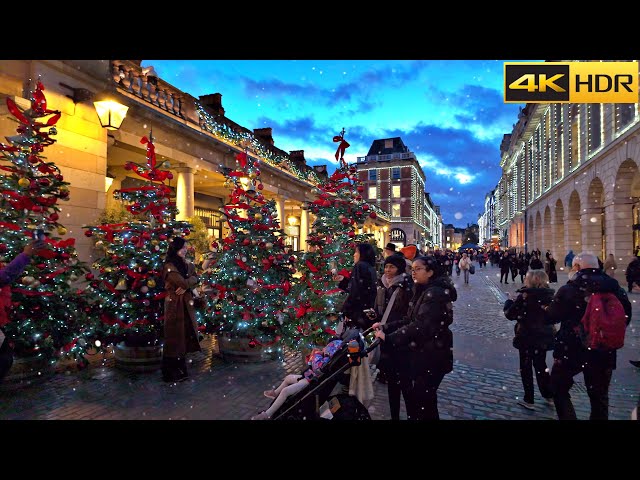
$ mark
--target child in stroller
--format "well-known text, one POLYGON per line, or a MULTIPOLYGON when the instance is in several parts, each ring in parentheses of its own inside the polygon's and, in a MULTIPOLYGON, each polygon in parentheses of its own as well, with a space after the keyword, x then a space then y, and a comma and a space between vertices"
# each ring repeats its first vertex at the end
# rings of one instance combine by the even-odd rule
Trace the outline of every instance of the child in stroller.
POLYGON ((265 396, 275 400, 268 409, 251 418, 253 420, 265 420, 271 418, 272 414, 278 410, 285 402, 288 397, 303 390, 310 384, 310 380, 319 374, 321 370, 341 347, 344 342, 339 339, 331 340, 322 350, 314 349, 309 357, 308 366, 301 374, 295 374, 287 375, 279 386, 274 390, 268 390, 264 392, 265 396))
MULTIPOLYGON (((287 375, 277 389, 264 391, 264 395, 275 400, 268 409, 251 418, 252 420, 281 419, 289 420, 302 419, 319 419, 319 408, 328 398, 339 381, 348 381, 349 377, 344 373, 352 367, 357 367, 361 366, 361 361, 378 342, 377 340, 368 348, 364 348, 364 338, 358 331, 355 335, 341 339, 337 338, 332 340, 322 350, 313 350, 309 357, 308 366, 301 374, 287 375)), ((358 414, 362 418, 370 419, 367 409, 355 398, 346 398, 350 395, 337 395, 332 399, 333 405, 332 411, 339 409, 342 404, 358 414)), ((347 408, 343 408, 341 413, 343 417, 347 408)))

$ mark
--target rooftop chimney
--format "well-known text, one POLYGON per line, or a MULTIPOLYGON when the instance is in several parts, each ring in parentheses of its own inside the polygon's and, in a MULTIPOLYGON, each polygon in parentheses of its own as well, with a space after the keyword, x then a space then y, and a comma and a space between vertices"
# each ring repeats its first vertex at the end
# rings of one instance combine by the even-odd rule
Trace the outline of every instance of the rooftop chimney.
POLYGON ((304 150, 296 150, 290 152, 289 158, 294 162, 300 167, 302 167, 306 164, 306 160, 304 156, 304 150))
POLYGON ((202 104, 207 107, 216 115, 224 115, 225 111, 222 105, 221 99, 222 95, 221 93, 214 93, 200 96, 199 99, 202 104))
POLYGON ((272 135, 272 127, 267 127, 265 128, 257 128, 253 130, 254 135, 257 139, 266 144, 273 146, 274 142, 272 135))

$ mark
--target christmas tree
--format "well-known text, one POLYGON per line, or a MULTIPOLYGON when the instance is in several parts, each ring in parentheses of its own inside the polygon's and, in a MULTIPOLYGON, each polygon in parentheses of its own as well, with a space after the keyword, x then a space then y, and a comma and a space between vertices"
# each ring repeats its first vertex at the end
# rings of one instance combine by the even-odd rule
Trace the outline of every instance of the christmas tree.
POLYGON ((278 341, 285 341, 283 323, 286 316, 283 310, 293 282, 295 256, 285 252, 284 233, 277 219, 275 200, 267 200, 260 192, 263 188, 260 178, 260 161, 247 154, 246 150, 236 155, 236 169, 219 166, 226 179, 226 186, 231 187, 230 201, 222 208, 231 233, 222 241, 221 252, 217 256, 207 280, 208 286, 211 290, 207 310, 212 319, 215 331, 235 337, 249 338, 251 346, 272 346, 279 348, 278 341))
POLYGON ((77 288, 76 281, 89 270, 86 265, 78 261, 74 238, 60 239, 68 232, 59 221, 58 200, 69 200, 68 186, 55 163, 47 162, 43 154, 44 148, 55 143, 56 125, 61 116, 61 112, 48 109, 43 84, 38 80, 35 90, 30 93, 30 108, 23 110, 9 97, 6 101, 8 110, 18 123, 17 136, 6 137, 10 145, 0 144, 1 159, 0 164, 0 231, 0 261, 7 262, 20 253, 38 229, 45 235, 46 248, 37 251, 21 277, 11 287, 11 303, 10 322, 3 327, 17 357, 42 356, 52 361, 60 355, 73 356, 82 363, 86 361, 83 356, 95 335, 87 313, 90 301, 84 290, 77 288))
POLYGON ((140 142, 146 145, 146 165, 130 162, 124 166, 145 180, 142 185, 129 188, 122 188, 114 192, 114 198, 123 201, 127 210, 140 219, 116 224, 102 224, 95 226, 84 226, 86 236, 96 238, 95 246, 104 251, 104 256, 94 262, 93 268, 99 271, 97 278, 90 274, 91 284, 98 298, 98 305, 104 343, 124 341, 127 346, 154 345, 162 338, 164 311, 164 299, 166 295, 161 277, 164 259, 172 236, 189 236, 191 223, 173 220, 177 210, 172 191, 164 182, 173 178, 168 161, 158 165, 151 133, 149 138, 143 137, 140 142))
POLYGON ((307 251, 301 255, 299 269, 301 273, 301 279, 292 292, 289 310, 290 321, 285 323, 286 327, 291 330, 287 336, 295 340, 295 347, 312 348, 318 345, 325 345, 335 333, 339 312, 346 296, 345 292, 337 287, 337 283, 333 278, 337 275, 349 276, 353 262, 353 254, 356 243, 371 241, 372 235, 356 233, 356 228, 361 228, 367 217, 376 218, 375 212, 369 212, 369 205, 363 200, 361 195, 363 188, 357 178, 357 170, 355 166, 349 166, 344 160, 344 151, 350 146, 344 139, 344 128, 340 135, 334 137, 334 142, 341 142, 335 155, 340 165, 327 181, 321 183, 312 191, 318 196, 315 201, 306 203, 303 208, 312 212, 316 217, 307 241, 308 245, 307 251))

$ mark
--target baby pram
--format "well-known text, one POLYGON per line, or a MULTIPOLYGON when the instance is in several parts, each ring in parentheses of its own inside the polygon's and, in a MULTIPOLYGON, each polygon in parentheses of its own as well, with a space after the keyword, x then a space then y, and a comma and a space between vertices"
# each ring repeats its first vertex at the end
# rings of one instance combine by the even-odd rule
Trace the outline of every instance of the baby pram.
POLYGON ((371 420, 368 410, 356 397, 343 393, 331 395, 338 383, 349 385, 349 376, 345 373, 351 368, 360 366, 364 357, 377 346, 381 340, 377 339, 368 346, 364 335, 372 330, 364 331, 354 330, 344 337, 341 347, 322 368, 319 374, 311 378, 309 384, 302 390, 286 399, 282 406, 271 416, 272 420, 318 420, 323 419, 320 414, 320 408, 327 401, 333 420, 371 420))

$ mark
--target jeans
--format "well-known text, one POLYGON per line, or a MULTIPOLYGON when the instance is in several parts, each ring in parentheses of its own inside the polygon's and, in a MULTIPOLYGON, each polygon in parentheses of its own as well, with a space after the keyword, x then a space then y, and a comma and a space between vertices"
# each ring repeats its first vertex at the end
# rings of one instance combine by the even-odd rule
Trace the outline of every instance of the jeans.
POLYGON ((464 269, 466 270, 463 270, 464 279, 464 283, 469 283, 469 275, 470 277, 469 269, 464 269))

